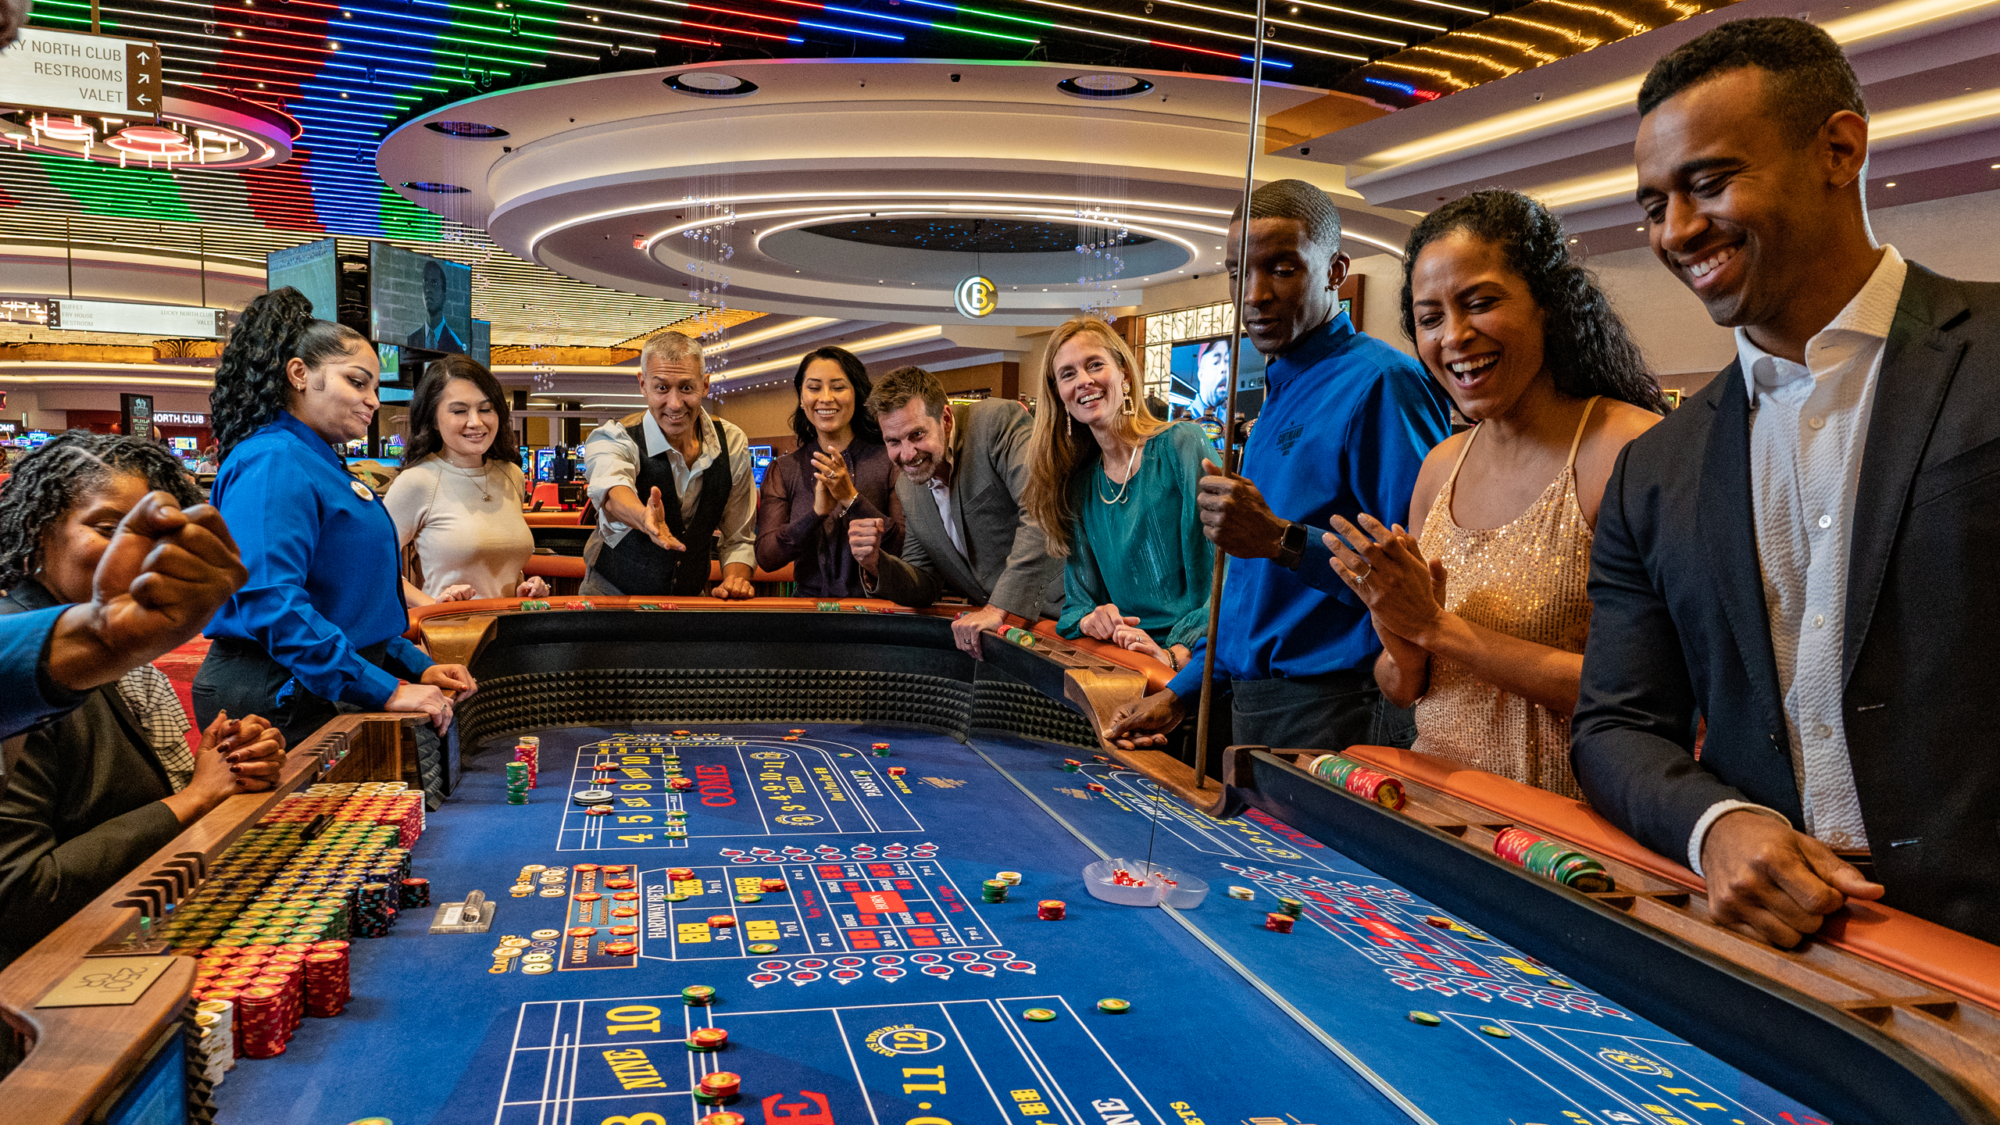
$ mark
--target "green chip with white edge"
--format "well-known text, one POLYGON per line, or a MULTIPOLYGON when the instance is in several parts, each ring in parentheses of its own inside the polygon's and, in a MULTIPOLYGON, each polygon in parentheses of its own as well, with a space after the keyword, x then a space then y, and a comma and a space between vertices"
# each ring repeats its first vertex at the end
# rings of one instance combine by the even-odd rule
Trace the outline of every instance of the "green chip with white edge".
POLYGON ((1127 1000, 1115 998, 1106 998, 1097 1002, 1097 1007, 1099 1011, 1109 1014, 1122 1014, 1130 1010, 1132 1004, 1127 1000))
POLYGON ((1512 1032, 1506 1028, 1496 1025, 1480 1025, 1479 1031, 1494 1038, 1505 1039, 1512 1037, 1512 1032))
POLYGON ((1408 1018, 1411 1022, 1426 1026, 1439 1026, 1442 1022, 1440 1017, 1432 1013, 1414 1010, 1408 1013, 1408 1018))
POLYGON ((768 943, 751 944, 747 947, 749 952, 755 954, 773 954, 779 952, 779 945, 768 943))
POLYGON ((1045 1008, 1032 1008, 1021 1013, 1024 1019, 1034 1022, 1048 1022, 1057 1019, 1057 1013, 1053 1010, 1045 1008))

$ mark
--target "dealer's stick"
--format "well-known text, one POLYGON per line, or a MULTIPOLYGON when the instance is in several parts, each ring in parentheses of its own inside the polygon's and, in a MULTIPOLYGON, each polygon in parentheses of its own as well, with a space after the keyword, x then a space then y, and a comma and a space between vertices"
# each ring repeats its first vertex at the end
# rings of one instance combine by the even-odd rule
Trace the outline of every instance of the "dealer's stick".
MULTIPOLYGON (((1221 466, 1225 474, 1234 473, 1236 406, 1241 346, 1245 288, 1240 279, 1246 270, 1251 198, 1254 187, 1254 172, 1260 133, 1261 81, 1265 39, 1265 0, 1257 0, 1251 98, 1245 174, 1241 208, 1242 220, 1236 247, 1237 277, 1232 280, 1232 321, 1230 327, 1230 353, 1221 466)), ((1197 719, 1194 782, 1197 790, 1205 787, 1209 753, 1209 735, 1221 597, 1227 564, 1226 552, 1216 549, 1208 616, 1203 676, 1197 719)))

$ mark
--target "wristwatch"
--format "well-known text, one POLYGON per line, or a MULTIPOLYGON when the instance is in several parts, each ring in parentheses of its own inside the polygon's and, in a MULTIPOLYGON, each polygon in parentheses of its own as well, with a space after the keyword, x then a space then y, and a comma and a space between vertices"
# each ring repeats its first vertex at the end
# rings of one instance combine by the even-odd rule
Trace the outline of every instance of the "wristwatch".
POLYGON ((1294 522, 1287 522, 1274 562, 1287 569, 1296 569, 1302 559, 1307 543, 1307 529, 1304 525, 1294 522))

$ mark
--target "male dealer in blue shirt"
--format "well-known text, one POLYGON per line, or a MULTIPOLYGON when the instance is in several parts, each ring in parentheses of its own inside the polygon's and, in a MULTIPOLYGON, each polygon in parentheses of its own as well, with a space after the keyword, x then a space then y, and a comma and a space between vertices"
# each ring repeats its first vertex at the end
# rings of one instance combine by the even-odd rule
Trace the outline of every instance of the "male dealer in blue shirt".
MULTIPOLYGON (((1449 434, 1449 399, 1415 360, 1356 329, 1336 298, 1348 271, 1337 209, 1323 190, 1299 180, 1280 180, 1255 190, 1250 201, 1248 262, 1236 262, 1242 212, 1233 218, 1228 241, 1231 280, 1245 287, 1244 326, 1254 347, 1270 358, 1265 401, 1236 476, 1206 462, 1198 500, 1205 532, 1232 559, 1223 586, 1215 669, 1231 682, 1234 743, 1335 751, 1374 739, 1379 693, 1371 669, 1380 645, 1367 610, 1333 573, 1320 533, 1334 516, 1383 511, 1389 521, 1404 523, 1416 476, 1428 451, 1449 434)), ((1200 648, 1168 688, 1120 709, 1107 735, 1126 747, 1156 745, 1179 723, 1202 686, 1203 654, 1200 648)))

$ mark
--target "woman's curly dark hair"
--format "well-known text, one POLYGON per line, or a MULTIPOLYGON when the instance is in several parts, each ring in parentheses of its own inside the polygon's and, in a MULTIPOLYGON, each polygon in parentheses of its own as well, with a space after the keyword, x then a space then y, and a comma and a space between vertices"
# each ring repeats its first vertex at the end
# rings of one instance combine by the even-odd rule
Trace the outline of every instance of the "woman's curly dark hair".
POLYGON ((485 461, 519 462, 520 456, 515 435, 512 428, 506 391, 486 367, 466 356, 454 353, 429 364, 413 395, 408 414, 411 435, 400 464, 407 469, 444 448, 437 422, 437 413, 444 391, 453 379, 467 380, 479 388, 495 408, 495 437, 485 454, 485 461))
MULTIPOLYGON (((851 423, 856 440, 878 444, 883 443, 878 421, 864 406, 872 392, 872 384, 862 362, 850 352, 836 346, 823 346, 807 353, 800 361, 794 377, 795 399, 800 395, 807 368, 816 361, 827 360, 838 364, 855 391, 855 409, 851 423)), ((801 450, 816 443, 818 432, 801 404, 794 407, 790 423, 801 450)))
POLYGON ((1576 398, 1604 395, 1662 414, 1669 408, 1636 343, 1590 271, 1572 257, 1561 221, 1533 198, 1510 190, 1490 190, 1470 193, 1431 212, 1413 229, 1406 245, 1400 321, 1405 336, 1416 341, 1411 278, 1420 253, 1432 242, 1459 230, 1502 247, 1509 267, 1527 283, 1530 294, 1545 315, 1544 361, 1559 391, 1576 398))
POLYGON ((65 432, 19 460, 5 488, 0 490, 0 591, 9 591, 42 566, 42 534, 66 517, 73 508, 116 473, 142 477, 150 490, 166 491, 184 508, 203 502, 193 480, 167 448, 141 438, 96 434, 79 429, 65 432))
POLYGON ((272 421, 289 406, 294 393, 285 372, 290 358, 301 358, 309 369, 368 345, 364 336, 350 328, 314 318, 310 301, 295 288, 284 287, 255 298, 246 309, 222 353, 210 398, 213 431, 218 447, 218 460, 225 459, 234 446, 272 421))

